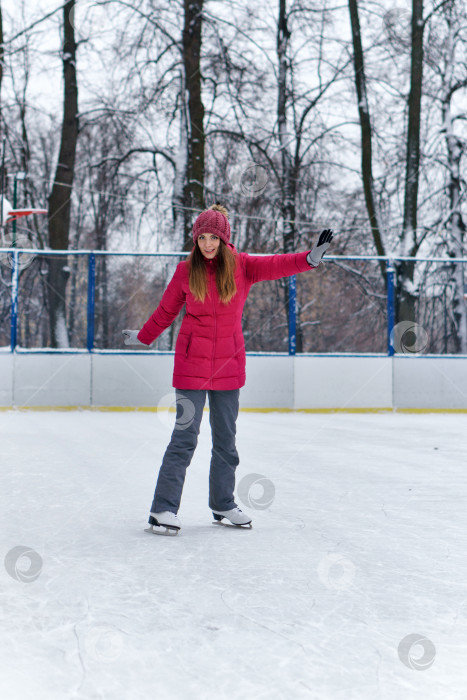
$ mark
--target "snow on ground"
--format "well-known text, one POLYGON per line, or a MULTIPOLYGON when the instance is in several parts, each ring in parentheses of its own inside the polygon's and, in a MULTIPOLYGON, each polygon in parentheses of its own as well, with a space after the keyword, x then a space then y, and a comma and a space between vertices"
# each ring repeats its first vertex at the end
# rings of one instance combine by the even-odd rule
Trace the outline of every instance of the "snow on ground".
POLYGON ((254 528, 243 531, 213 525, 207 502, 210 439, 208 419, 204 417, 199 445, 187 476, 181 510, 183 530, 175 539, 144 533, 159 465, 172 429, 164 413, 46 412, 1 412, 2 556, 0 606, 0 696, 9 700, 118 700, 257 699, 394 700, 466 698, 467 689, 466 486, 467 441, 464 415, 241 413, 238 422, 238 446, 241 459, 236 484, 247 501, 249 479, 254 528))

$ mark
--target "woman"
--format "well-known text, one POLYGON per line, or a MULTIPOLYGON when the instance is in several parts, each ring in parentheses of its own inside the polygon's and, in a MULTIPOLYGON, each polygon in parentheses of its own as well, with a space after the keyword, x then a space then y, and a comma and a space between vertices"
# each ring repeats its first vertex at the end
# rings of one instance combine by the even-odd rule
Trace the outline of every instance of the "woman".
POLYGON ((179 508, 186 471, 196 447, 205 401, 208 393, 213 446, 209 480, 209 505, 217 522, 225 518, 235 526, 251 525, 251 519, 237 507, 234 500, 235 472, 239 459, 235 444, 236 422, 239 406, 239 390, 245 383, 245 350, 241 324, 243 307, 252 284, 264 280, 272 280, 306 271, 318 266, 332 239, 332 230, 324 230, 313 250, 301 253, 258 257, 238 252, 230 242, 230 227, 227 210, 217 203, 197 217, 193 227, 194 247, 187 261, 179 263, 158 307, 140 331, 124 329, 125 345, 150 345, 174 320, 186 303, 186 311, 176 343, 173 382, 176 392, 177 415, 174 430, 161 465, 149 518, 149 531, 176 535, 181 526, 177 513, 179 508))

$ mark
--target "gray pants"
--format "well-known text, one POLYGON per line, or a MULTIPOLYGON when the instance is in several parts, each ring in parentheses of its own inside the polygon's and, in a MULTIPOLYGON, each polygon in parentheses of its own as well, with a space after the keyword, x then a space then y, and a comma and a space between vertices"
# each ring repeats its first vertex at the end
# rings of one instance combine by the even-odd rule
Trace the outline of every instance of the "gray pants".
POLYGON ((177 410, 175 426, 160 469, 152 505, 151 512, 170 511, 177 514, 179 508, 187 468, 191 462, 197 443, 207 392, 209 400, 211 433, 213 442, 209 479, 209 509, 222 511, 234 508, 235 469, 239 462, 235 441, 237 419, 239 407, 239 390, 177 390, 176 395, 177 410))

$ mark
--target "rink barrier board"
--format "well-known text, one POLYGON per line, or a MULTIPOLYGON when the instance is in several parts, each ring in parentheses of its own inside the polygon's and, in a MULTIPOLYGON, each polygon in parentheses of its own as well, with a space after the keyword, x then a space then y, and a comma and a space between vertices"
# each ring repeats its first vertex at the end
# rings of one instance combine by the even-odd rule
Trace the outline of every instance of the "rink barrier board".
MULTIPOLYGON (((243 411, 277 411, 331 413, 344 412, 441 411, 455 410, 462 412, 467 409, 467 357, 445 356, 390 357, 379 355, 300 355, 266 354, 247 355, 247 382, 240 392, 240 406, 243 411)), ((155 353, 21 353, 0 353, 0 407, 30 407, 39 410, 87 410, 166 410, 173 401, 174 390, 172 386, 173 353, 160 354, 154 359, 155 353)))

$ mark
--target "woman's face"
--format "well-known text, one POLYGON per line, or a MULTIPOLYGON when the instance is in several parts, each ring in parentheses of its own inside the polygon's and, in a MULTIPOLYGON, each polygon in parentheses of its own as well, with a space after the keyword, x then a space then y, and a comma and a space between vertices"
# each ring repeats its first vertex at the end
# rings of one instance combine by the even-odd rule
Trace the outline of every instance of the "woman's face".
POLYGON ((219 248, 220 243, 220 239, 217 235, 213 234, 205 233, 207 234, 201 234, 197 239, 198 245, 204 257, 211 259, 217 255, 219 248))

